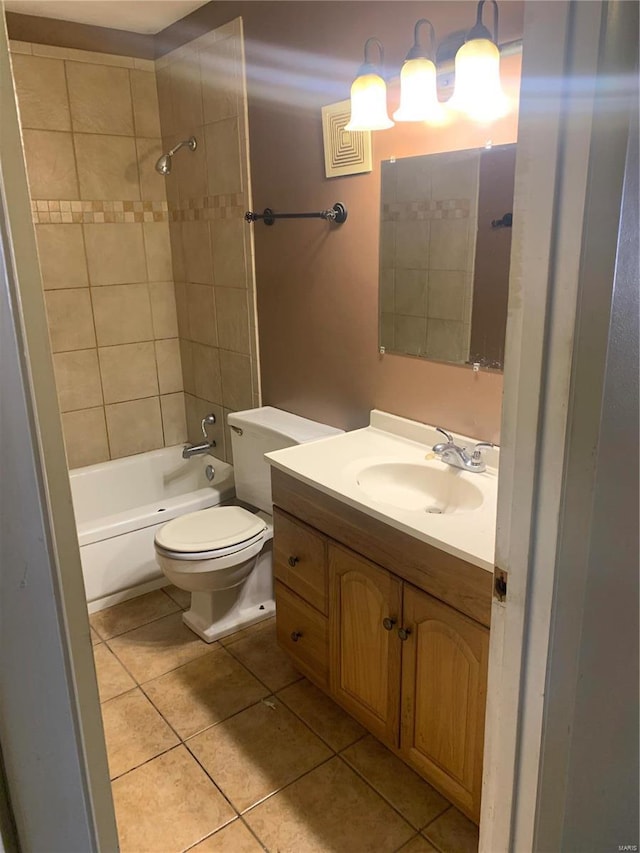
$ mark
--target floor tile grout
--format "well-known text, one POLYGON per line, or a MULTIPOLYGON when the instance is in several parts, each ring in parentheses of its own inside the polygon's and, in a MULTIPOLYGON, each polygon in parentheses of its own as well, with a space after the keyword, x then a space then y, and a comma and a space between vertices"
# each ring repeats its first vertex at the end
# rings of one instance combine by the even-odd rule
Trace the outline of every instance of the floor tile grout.
POLYGON ((389 805, 415 833, 421 832, 415 828, 405 815, 403 815, 395 805, 389 801, 387 797, 377 790, 378 789, 342 756, 341 752, 337 757, 343 762, 345 766, 351 770, 388 805, 389 805))
MULTIPOLYGON (((89 618, 90 626, 100 638, 103 643, 123 636, 147 625, 152 624, 164 618, 180 613, 185 613, 184 609, 168 596, 170 601, 179 609, 155 617, 147 621, 142 622, 134 627, 120 633, 107 638, 102 636, 99 631, 91 621, 91 617, 99 613, 103 613, 112 608, 105 608, 89 614, 89 618)), ((134 600, 135 598, 111 606, 116 607, 134 600)))
POLYGON ((258 807, 278 794, 283 792, 316 770, 338 757, 336 754, 332 754, 315 765, 302 773, 294 779, 281 786, 281 787, 266 795, 244 810, 239 813, 240 817, 244 817, 258 807))
POLYGON ((179 853, 187 853, 192 850, 200 844, 211 838, 232 824, 239 820, 239 815, 236 813, 235 817, 230 818, 228 821, 220 826, 212 832, 205 835, 193 843, 182 849, 179 853))

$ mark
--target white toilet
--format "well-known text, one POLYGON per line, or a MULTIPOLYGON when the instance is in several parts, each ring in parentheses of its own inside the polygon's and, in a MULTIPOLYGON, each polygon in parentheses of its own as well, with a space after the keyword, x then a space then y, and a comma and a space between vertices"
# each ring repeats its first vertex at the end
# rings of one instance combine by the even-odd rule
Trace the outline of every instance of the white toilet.
POLYGON ((236 499, 257 509, 253 512, 238 506, 215 507, 188 514, 170 521, 159 529, 155 538, 156 559, 165 576, 176 586, 191 592, 191 607, 183 616, 184 623, 207 643, 265 619, 274 612, 272 568, 272 502, 269 464, 264 459, 265 453, 337 434, 340 430, 270 407, 228 414, 228 422, 231 430, 236 499))

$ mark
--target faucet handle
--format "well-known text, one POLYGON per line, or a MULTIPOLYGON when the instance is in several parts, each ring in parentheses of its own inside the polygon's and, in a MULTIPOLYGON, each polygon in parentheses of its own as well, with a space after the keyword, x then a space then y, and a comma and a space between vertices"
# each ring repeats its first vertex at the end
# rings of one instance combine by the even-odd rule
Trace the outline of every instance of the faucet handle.
POLYGON ((439 427, 435 427, 436 430, 442 434, 447 438, 448 443, 452 444, 454 443, 453 436, 445 430, 444 429, 439 427))
POLYGON ((206 425, 213 426, 216 422, 216 418, 214 414, 210 413, 203 418, 201 422, 201 428, 203 436, 206 441, 210 441, 206 430, 206 425))
POLYGON ((481 458, 481 450, 486 449, 490 449, 496 446, 492 443, 488 442, 480 442, 475 445, 474 450, 472 456, 473 461, 479 461, 481 458))

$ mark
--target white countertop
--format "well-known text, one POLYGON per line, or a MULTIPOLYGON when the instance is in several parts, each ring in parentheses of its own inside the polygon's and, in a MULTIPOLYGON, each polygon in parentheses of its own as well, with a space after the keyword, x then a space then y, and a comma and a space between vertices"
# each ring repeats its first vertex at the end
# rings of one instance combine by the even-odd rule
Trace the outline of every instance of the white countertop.
MULTIPOLYGON (((445 438, 433 427, 373 409, 369 427, 266 454, 266 458, 273 467, 364 513, 446 552, 492 572, 494 568, 497 489, 498 447, 484 452, 486 472, 475 473, 453 468, 432 455, 431 447, 445 438), (358 473, 368 466, 389 462, 410 463, 442 471, 446 470, 453 476, 466 480, 482 492, 482 504, 476 509, 433 515, 423 509, 406 509, 369 497, 358 483, 358 473)), ((457 444, 471 447, 477 442, 464 436, 452 434, 457 444)))

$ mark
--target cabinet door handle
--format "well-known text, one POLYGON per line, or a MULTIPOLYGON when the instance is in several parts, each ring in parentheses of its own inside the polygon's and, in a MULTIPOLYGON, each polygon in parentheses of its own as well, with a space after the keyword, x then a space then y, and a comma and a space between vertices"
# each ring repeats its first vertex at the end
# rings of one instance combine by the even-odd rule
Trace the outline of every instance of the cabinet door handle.
POLYGON ((294 642, 298 642, 299 639, 303 636, 301 632, 297 631, 293 631, 291 634, 291 640, 294 642))
POLYGON ((404 641, 408 639, 408 638, 411 633, 411 629, 409 628, 400 628, 398 631, 398 635, 401 640, 404 641))
POLYGON ((391 618, 387 617, 383 619, 382 625, 386 631, 391 631, 398 620, 391 618))
POLYGON ((296 556, 289 556, 288 561, 289 566, 293 568, 299 562, 299 558, 296 556))

